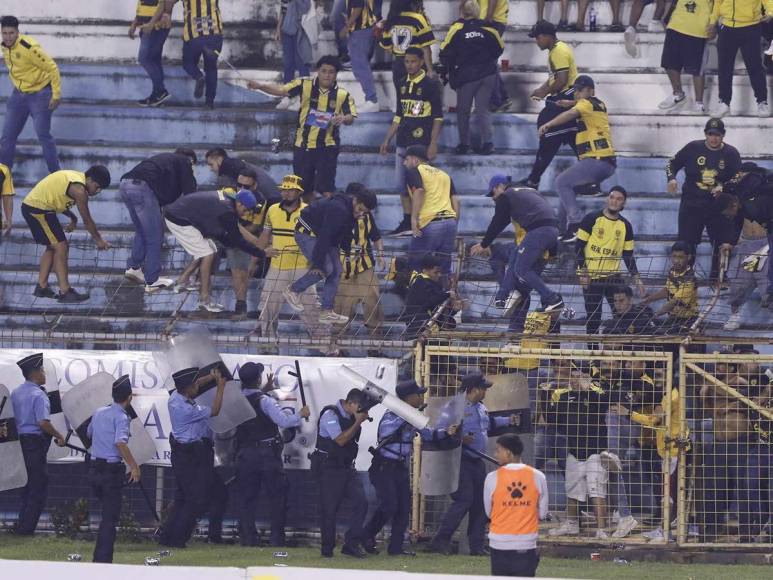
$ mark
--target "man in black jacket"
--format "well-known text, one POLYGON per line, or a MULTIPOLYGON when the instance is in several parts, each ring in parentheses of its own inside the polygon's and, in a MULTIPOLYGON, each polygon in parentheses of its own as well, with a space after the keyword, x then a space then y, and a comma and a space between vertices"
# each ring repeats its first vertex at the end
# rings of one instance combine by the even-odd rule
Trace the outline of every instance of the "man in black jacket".
POLYGON ((230 157, 223 148, 217 147, 209 150, 205 155, 206 162, 209 167, 218 177, 217 187, 237 187, 238 177, 245 168, 253 170, 257 177, 257 183, 253 193, 259 192, 270 203, 278 202, 281 196, 276 183, 267 171, 236 157, 230 157))
POLYGON ((160 255, 163 237, 163 228, 161 208, 173 202, 183 195, 195 192, 197 188, 197 183, 192 170, 197 161, 196 153, 192 150, 179 148, 173 153, 163 153, 144 160, 131 170, 122 176, 119 188, 120 195, 127 207, 136 230, 131 254, 128 260, 125 277, 133 281, 145 285, 145 291, 151 293, 172 285, 174 280, 159 277, 161 270, 160 255))
POLYGON ((654 312, 647 306, 634 305, 633 300, 633 291, 631 287, 622 284, 612 291, 613 303, 613 317, 603 323, 603 334, 622 334, 639 335, 654 334, 655 328, 653 322, 654 312))
MULTIPOLYGON (((166 225, 183 247, 194 259, 194 265, 198 265, 201 286, 199 296, 199 309, 215 313, 224 311, 224 306, 212 301, 210 295, 212 270, 217 249, 216 240, 226 247, 237 247, 254 256, 261 258, 275 255, 275 251, 270 248, 265 251, 258 246, 258 239, 239 224, 239 218, 256 207, 257 201, 253 193, 247 190, 241 190, 235 194, 221 191, 199 192, 185 196, 166 207, 164 213, 166 225)), ((182 285, 186 285, 193 268, 189 267, 177 282, 182 285)))
POLYGON ((454 291, 446 291, 442 282, 443 277, 442 262, 432 254, 427 254, 422 258, 420 271, 412 273, 406 298, 404 311, 399 320, 407 323, 405 335, 409 339, 414 339, 423 331, 430 331, 426 324, 434 317, 435 321, 440 329, 447 330, 455 328, 454 315, 463 305, 454 291))
POLYGON ((331 197, 318 199, 302 211, 295 230, 295 239, 299 248, 310 264, 308 272, 289 286, 283 293, 290 308, 299 313, 305 309, 300 295, 307 289, 325 279, 321 294, 321 312, 319 322, 323 324, 346 324, 349 320, 348 316, 339 315, 333 311, 335 299, 342 271, 341 250, 347 255, 350 251, 354 224, 359 217, 375 209, 377 202, 375 194, 363 188, 350 197, 344 194, 335 194, 331 197))

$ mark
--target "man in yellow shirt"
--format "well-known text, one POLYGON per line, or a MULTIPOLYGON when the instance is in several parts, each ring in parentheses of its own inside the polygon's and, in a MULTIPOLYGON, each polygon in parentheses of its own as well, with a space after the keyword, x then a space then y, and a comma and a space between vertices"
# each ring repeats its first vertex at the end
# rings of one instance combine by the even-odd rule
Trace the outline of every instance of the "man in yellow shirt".
POLYGON ((12 227, 13 205, 13 197, 15 193, 12 177, 10 170, 6 165, 0 164, 0 199, 2 199, 2 212, 0 215, 0 235, 4 236, 9 235, 12 227), (3 222, 3 213, 5 220, 3 222))
POLYGON ((77 224, 77 216, 70 210, 76 204, 85 226, 94 240, 98 250, 106 250, 111 246, 102 237, 91 216, 88 205, 89 199, 110 185, 110 174, 106 167, 98 164, 88 169, 85 173, 69 170, 56 171, 39 182, 24 198, 21 210, 36 243, 46 247, 41 258, 38 283, 33 293, 35 297, 56 299, 62 303, 77 303, 89 299, 89 294, 79 292, 70 286, 68 278, 68 243, 65 237, 65 231, 72 232, 77 224), (60 291, 58 295, 48 286, 48 279, 52 268, 56 275, 60 291), (57 216, 60 212, 70 218, 70 223, 64 230, 57 216))
POLYGON ((761 54, 762 22, 770 20, 773 15, 773 0, 715 0, 713 10, 709 20, 708 34, 710 39, 717 35, 718 21, 720 25, 717 43, 718 61, 719 103, 712 116, 720 118, 729 114, 732 95, 732 82, 736 56, 740 48, 757 104, 757 113, 760 118, 768 117, 770 113, 767 100, 767 82, 761 54))
POLYGON ((61 86, 60 75, 57 65, 32 37, 19 34, 19 20, 12 16, 4 16, 0 21, 0 32, 2 36, 2 52, 14 89, 7 102, 2 135, 0 139, 0 163, 12 168, 16 150, 17 140, 27 121, 28 117, 32 116, 35 131, 42 148, 44 158, 49 172, 59 171, 60 167, 55 143, 50 131, 52 114, 59 104, 61 97, 61 86))

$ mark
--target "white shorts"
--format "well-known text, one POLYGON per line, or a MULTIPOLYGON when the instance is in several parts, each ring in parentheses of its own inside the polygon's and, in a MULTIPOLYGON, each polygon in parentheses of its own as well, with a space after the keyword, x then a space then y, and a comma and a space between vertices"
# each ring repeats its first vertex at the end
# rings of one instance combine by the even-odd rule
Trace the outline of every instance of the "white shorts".
POLYGON ((579 461, 570 453, 567 457, 565 476, 566 496, 580 502, 586 501, 587 497, 594 498, 605 498, 608 479, 608 473, 602 464, 599 454, 594 454, 584 461, 579 461))
POLYGON ((199 230, 192 226, 181 226, 165 219, 167 227, 187 253, 188 253, 195 259, 201 258, 217 253, 217 248, 215 242, 210 239, 204 238, 199 230))

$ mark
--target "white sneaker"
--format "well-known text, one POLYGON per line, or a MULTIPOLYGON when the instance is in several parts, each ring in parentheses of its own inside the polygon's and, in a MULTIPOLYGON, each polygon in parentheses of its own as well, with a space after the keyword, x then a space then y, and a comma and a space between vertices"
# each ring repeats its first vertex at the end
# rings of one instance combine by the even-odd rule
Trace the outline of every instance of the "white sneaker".
POLYGON ((658 104, 658 108, 661 110, 668 110, 673 108, 681 104, 685 101, 686 97, 685 93, 684 92, 680 93, 675 93, 667 97, 658 104))
POLYGON ((727 321, 723 324, 723 329, 729 331, 734 331, 740 329, 741 315, 741 310, 739 309, 738 311, 731 313, 727 321))
POLYGON ((357 107, 357 113, 376 113, 380 111, 380 108, 377 102, 367 101, 361 105, 357 107))
POLYGON ((286 110, 290 107, 291 103, 291 99, 288 97, 284 97, 280 99, 275 108, 278 110, 286 110))
POLYGON ((764 54, 769 56, 773 56, 773 41, 771 41, 771 43, 769 47, 764 52, 764 54))
POLYGON ((717 106, 712 112, 712 116, 716 118, 721 118, 727 116, 730 112, 730 106, 724 102, 720 102, 717 106))
POLYGON ((569 520, 565 520, 558 528, 554 528, 549 530, 548 534, 551 536, 566 536, 579 535, 580 531, 579 524, 578 522, 569 520))
POLYGON ((611 522, 616 525, 618 524, 621 519, 621 518, 620 514, 618 510, 614 510, 611 518, 611 522))
POLYGON ((506 301, 503 316, 507 317, 511 316, 521 303, 523 298, 521 294, 518 290, 514 290, 509 296, 506 301))
POLYGON ((615 531, 612 533, 612 537, 617 538, 623 538, 628 536, 639 524, 637 520, 630 515, 624 517, 619 520, 615 531))
POLYGON ((301 300, 300 294, 293 292, 289 286, 283 291, 283 296, 289 307, 295 312, 300 313, 304 311, 304 306, 301 300))
POLYGON ((602 529, 597 529, 594 536, 595 539, 602 540, 608 539, 608 534, 602 529))
POLYGON ((193 292, 198 291, 200 287, 200 284, 196 282, 187 282, 185 283, 175 283, 173 289, 174 293, 193 292))
POLYGON ((349 318, 347 316, 341 315, 331 310, 329 311, 323 311, 320 313, 319 322, 321 324, 345 324, 349 322, 349 318))
POLYGON ((770 116, 770 109, 768 103, 765 101, 757 103, 757 116, 761 118, 766 118, 770 116))
POLYGON ((617 473, 621 472, 623 468, 621 461, 617 455, 609 451, 604 451, 600 454, 600 458, 602 465, 608 472, 617 473))
POLYGON ((624 32, 624 37, 625 49, 629 56, 635 58, 638 56, 637 37, 637 32, 634 26, 628 26, 624 32))
POLYGON ((657 33, 664 32, 665 29, 661 20, 657 20, 653 19, 648 24, 647 29, 649 33, 657 33))
POLYGON ((145 293, 153 293, 174 286, 174 280, 167 278, 159 277, 154 283, 145 285, 145 293))
POLYGON ((657 541, 661 542, 665 541, 665 536, 662 528, 657 528, 648 532, 645 532, 641 535, 651 541, 657 541))
POLYGON ((219 313, 224 311, 225 307, 221 304, 214 302, 210 301, 206 303, 202 302, 198 302, 198 309, 201 310, 213 313, 219 313))
POLYGON ((125 278, 139 284, 145 284, 145 279, 144 274, 142 270, 138 268, 128 268, 124 273, 125 278))
POLYGON ((699 529, 697 525, 698 524, 689 524, 688 529, 688 536, 693 537, 698 537, 699 535, 699 529))
POLYGON ((693 105, 693 112, 700 114, 705 114, 706 110, 705 106, 703 102, 695 102, 693 105))

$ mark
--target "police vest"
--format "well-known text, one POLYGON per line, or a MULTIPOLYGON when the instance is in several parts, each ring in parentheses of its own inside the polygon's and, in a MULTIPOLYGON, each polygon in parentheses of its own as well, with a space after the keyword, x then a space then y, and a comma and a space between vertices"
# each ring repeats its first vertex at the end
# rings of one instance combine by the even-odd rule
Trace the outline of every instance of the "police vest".
POLYGON ((267 395, 260 393, 255 393, 248 396, 247 399, 257 413, 255 417, 243 423, 237 427, 237 447, 241 447, 263 441, 279 437, 280 435, 278 426, 264 413, 261 407, 261 399, 267 395))
POLYGON ((337 405, 330 405, 323 408, 319 417, 317 429, 317 437, 316 448, 326 454, 326 463, 331 464, 337 464, 344 467, 348 467, 355 460, 358 453, 358 442, 361 432, 361 428, 357 430, 356 434, 346 445, 342 446, 338 445, 334 440, 320 435, 319 427, 321 423, 322 416, 329 410, 333 411, 335 414, 342 432, 347 430, 354 425, 355 421, 354 417, 347 418, 342 415, 337 405))
POLYGON ((497 483, 492 497, 491 520, 490 530, 491 534, 512 535, 530 535, 538 533, 539 506, 539 493, 534 472, 531 467, 526 466, 519 469, 509 469, 503 466, 497 470, 497 483))

